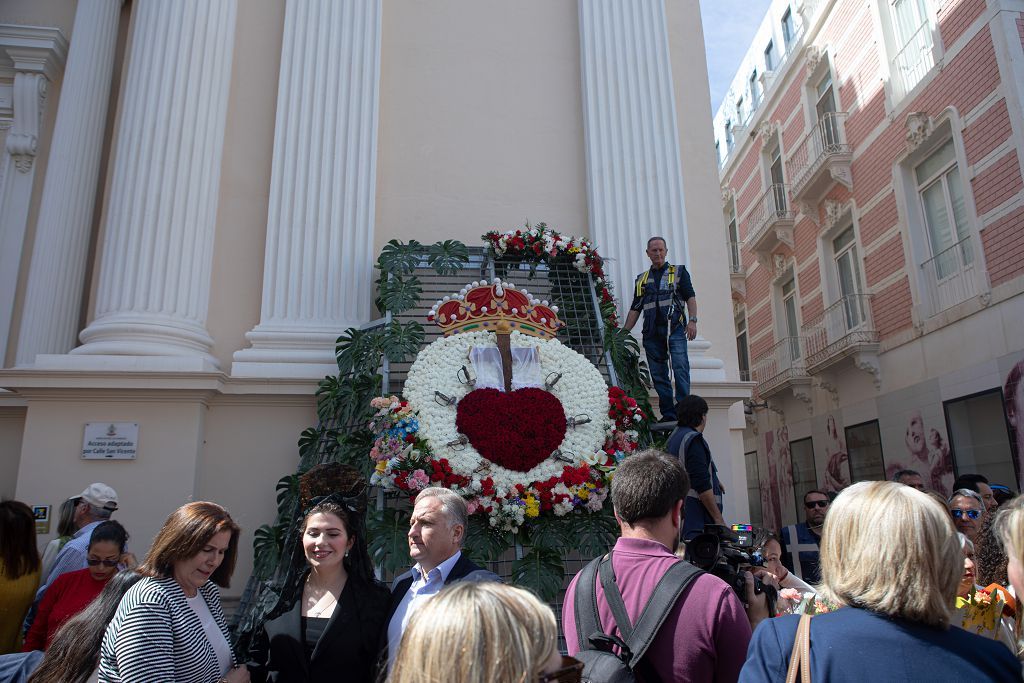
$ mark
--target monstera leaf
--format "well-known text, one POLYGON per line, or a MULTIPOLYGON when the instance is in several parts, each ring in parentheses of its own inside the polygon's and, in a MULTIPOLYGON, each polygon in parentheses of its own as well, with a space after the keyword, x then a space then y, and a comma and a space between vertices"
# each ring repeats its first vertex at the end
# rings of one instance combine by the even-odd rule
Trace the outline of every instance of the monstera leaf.
POLYGON ((412 273, 420 263, 422 246, 418 241, 412 240, 405 244, 393 239, 384 246, 378 260, 377 266, 382 272, 397 275, 412 273))
POLYGON ((387 509, 370 512, 367 517, 367 532, 369 540, 369 551, 374 563, 380 565, 384 572, 394 573, 410 565, 408 538, 410 511, 401 509, 387 509))
POLYGON ((379 367, 381 359, 381 352, 380 348, 382 333, 380 328, 362 330, 355 328, 349 328, 336 340, 336 358, 341 376, 346 376, 352 374, 375 373, 379 367))
POLYGON ((611 510, 610 502, 606 501, 604 509, 599 512, 577 512, 562 518, 570 521, 572 533, 572 547, 579 551, 580 555, 584 557, 594 557, 605 554, 614 544, 619 531, 618 525, 611 510))
POLYGON ((506 532, 502 532, 491 527, 486 516, 482 515, 471 515, 463 547, 463 552, 476 562, 483 565, 490 562, 497 561, 500 557, 511 545, 510 535, 506 532))
POLYGON ((562 589, 564 578, 564 566, 561 553, 551 549, 533 546, 521 559, 515 561, 512 566, 512 583, 532 589, 545 601, 553 601, 562 589))
POLYGON ((279 562, 281 547, 283 543, 283 534, 280 526, 273 526, 265 524, 255 529, 253 542, 254 556, 253 576, 260 580, 265 580, 273 574, 279 562))
POLYGON ((467 247, 462 243, 456 240, 444 240, 431 245, 428 254, 428 262, 436 272, 442 275, 454 275, 468 262, 469 254, 467 247))
POLYGON ((382 278, 379 286, 378 295, 375 304, 379 310, 399 314, 413 307, 418 303, 422 288, 420 280, 414 275, 409 276, 393 275, 387 278, 382 278))
POLYGON ((393 320, 390 324, 386 326, 381 346, 384 354, 390 362, 400 362, 418 353, 423 343, 424 337, 424 330, 421 324, 414 321, 403 324, 393 320))

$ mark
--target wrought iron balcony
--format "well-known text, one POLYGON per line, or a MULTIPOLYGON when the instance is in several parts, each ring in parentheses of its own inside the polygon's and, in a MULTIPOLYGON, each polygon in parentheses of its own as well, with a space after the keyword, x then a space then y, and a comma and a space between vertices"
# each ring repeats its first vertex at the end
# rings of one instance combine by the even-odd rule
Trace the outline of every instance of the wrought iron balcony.
POLYGON ((902 100, 927 74, 935 64, 933 45, 932 28, 926 20, 915 32, 890 63, 890 72, 892 96, 895 102, 902 100))
POLYGON ((847 112, 832 112, 824 114, 796 146, 789 161, 790 177, 792 181, 792 197, 794 201, 816 202, 825 196, 836 180, 852 189, 852 147, 846 142, 845 125, 847 112))
POLYGON ((976 256, 973 243, 969 236, 941 252, 921 265, 921 275, 922 309, 926 317, 934 316, 981 293, 975 265, 976 256))
POLYGON ((795 336, 783 338, 754 361, 753 378, 757 383, 757 391, 760 396, 766 398, 787 388, 798 389, 805 389, 810 383, 804 359, 806 340, 802 337, 795 336))
POLYGON ((815 374, 848 357, 863 353, 877 353, 879 340, 878 332, 873 322, 871 311, 871 294, 853 294, 841 298, 829 307, 820 315, 806 324, 803 329, 805 335, 807 355, 806 361, 807 371, 811 374, 815 374))
POLYGON ((782 184, 772 184, 756 203, 746 219, 746 231, 747 239, 743 242, 753 251, 768 254, 782 243, 792 248, 793 244, 793 231, 795 215, 789 193, 789 186, 782 184))

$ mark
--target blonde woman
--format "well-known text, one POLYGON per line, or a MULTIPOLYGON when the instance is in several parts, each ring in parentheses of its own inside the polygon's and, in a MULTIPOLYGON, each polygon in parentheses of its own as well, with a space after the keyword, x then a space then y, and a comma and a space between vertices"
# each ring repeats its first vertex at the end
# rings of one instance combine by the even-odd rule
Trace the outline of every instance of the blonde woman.
MULTIPOLYGON (((996 535, 1003 543, 1008 560, 1007 567, 1007 574, 1019 606, 1024 595, 1024 496, 1019 496, 1001 505, 993 523, 994 531, 996 535)), ((1024 659, 1024 642, 1018 641, 1017 646, 1017 651, 1024 659)), ((1021 610, 1018 607, 1018 618, 1022 618, 1020 614, 1021 610)))
MULTIPOLYGON (((815 616, 810 623, 810 672, 812 680, 845 681, 882 680, 921 681, 952 680, 1020 680, 1020 665, 1004 645, 950 626, 951 610, 963 572, 963 554, 947 510, 922 492, 895 482, 857 482, 843 491, 833 503, 824 526, 821 547, 822 580, 818 594, 844 608, 815 616)), ((739 681, 747 683, 785 680, 800 617, 794 615, 764 621, 754 634, 739 681)))
POLYGON ((557 648, 557 627, 553 611, 526 590, 493 582, 462 582, 446 587, 416 611, 403 635, 395 661, 388 679, 389 683, 490 683, 579 682, 582 665, 574 660, 561 657, 557 648))

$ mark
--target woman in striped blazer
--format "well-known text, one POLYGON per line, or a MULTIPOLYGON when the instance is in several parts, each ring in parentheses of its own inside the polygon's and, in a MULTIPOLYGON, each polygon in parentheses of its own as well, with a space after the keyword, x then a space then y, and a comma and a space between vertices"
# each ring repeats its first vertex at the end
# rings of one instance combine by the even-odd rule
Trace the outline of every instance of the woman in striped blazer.
POLYGON ((145 560, 138 571, 146 577, 126 592, 100 646, 99 683, 149 683, 162 682, 217 683, 249 683, 247 668, 237 666, 230 645, 228 629, 221 605, 218 586, 227 588, 236 560, 239 528, 224 508, 212 502, 192 502, 173 512, 155 539, 145 560))

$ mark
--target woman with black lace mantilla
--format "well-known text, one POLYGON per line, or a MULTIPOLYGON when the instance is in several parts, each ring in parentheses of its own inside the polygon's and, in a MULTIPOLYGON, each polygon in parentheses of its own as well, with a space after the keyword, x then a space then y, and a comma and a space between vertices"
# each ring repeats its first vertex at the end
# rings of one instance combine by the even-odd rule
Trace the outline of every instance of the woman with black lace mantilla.
POLYGON ((292 587, 273 611, 252 644, 249 666, 253 681, 273 681, 277 683, 336 681, 374 681, 379 633, 386 619, 389 593, 373 576, 365 534, 366 482, 353 468, 337 464, 318 466, 302 477, 301 494, 304 513, 300 522, 301 540, 292 559, 299 569, 292 587))

